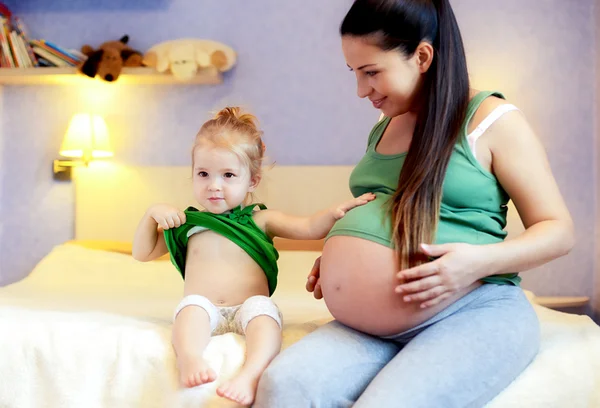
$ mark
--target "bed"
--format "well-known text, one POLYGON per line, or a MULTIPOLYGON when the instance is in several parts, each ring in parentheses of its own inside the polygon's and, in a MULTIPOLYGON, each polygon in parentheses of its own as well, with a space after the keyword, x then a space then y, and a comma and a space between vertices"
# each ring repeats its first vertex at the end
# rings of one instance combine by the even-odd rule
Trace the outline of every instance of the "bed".
MULTIPOLYGON (((215 383, 185 390, 178 387, 174 355, 170 342, 171 315, 182 294, 183 282, 167 259, 142 264, 131 259, 129 242, 136 222, 147 203, 156 201, 187 202, 187 168, 121 168, 78 171, 76 183, 76 234, 74 241, 58 245, 39 263, 26 279, 0 289, 0 408, 159 407, 233 407, 237 405, 216 396, 215 387, 235 373, 244 358, 244 339, 234 334, 213 337, 206 351, 205 357, 220 375, 215 383), (110 197, 120 197, 119 201, 104 199, 110 197)), ((535 304, 535 295, 528 293, 542 324, 542 348, 533 363, 506 389, 488 404, 488 408, 513 407, 600 408, 600 328, 587 317, 557 312, 535 304)), ((306 276, 319 252, 319 242, 277 242, 280 253, 280 283, 274 297, 284 316, 284 349, 331 318, 323 302, 314 300, 304 289, 306 276)), ((284 169, 279 172, 271 172, 260 194, 265 202, 300 213, 338 201, 346 192, 344 186, 338 190, 331 186, 347 176, 348 168, 284 169), (304 177, 313 170, 316 174, 329 173, 333 178, 320 187, 318 202, 301 199, 309 192, 290 181, 300 172, 304 177)))

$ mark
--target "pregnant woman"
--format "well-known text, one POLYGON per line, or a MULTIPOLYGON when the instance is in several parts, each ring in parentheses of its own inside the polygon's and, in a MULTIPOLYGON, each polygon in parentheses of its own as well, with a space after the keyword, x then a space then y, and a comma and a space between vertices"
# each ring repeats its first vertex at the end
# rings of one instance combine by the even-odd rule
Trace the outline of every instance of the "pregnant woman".
POLYGON ((318 299, 322 296, 335 319, 279 354, 261 378, 255 408, 288 408, 481 407, 493 398, 527 367, 539 348, 539 325, 534 311, 521 290, 519 273, 569 253, 574 241, 572 221, 554 179, 543 147, 519 110, 499 93, 470 89, 462 38, 448 0, 355 0, 341 26, 342 48, 348 67, 356 75, 358 97, 369 99, 384 115, 370 133, 365 154, 350 176, 350 187, 354 196, 375 191, 376 199, 339 220, 329 234, 322 255, 311 272, 307 286, 318 299), (504 241, 508 201, 512 199, 527 230, 518 238, 504 241))

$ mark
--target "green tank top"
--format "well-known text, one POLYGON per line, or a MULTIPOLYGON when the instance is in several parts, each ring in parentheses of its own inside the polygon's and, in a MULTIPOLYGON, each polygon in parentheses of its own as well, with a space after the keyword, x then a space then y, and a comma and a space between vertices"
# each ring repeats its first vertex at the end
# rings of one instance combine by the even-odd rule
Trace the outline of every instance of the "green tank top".
POLYGON ((188 207, 185 212, 186 216, 186 223, 176 228, 169 229, 164 231, 164 237, 171 261, 184 278, 188 239, 188 232, 193 228, 198 226, 203 227, 222 235, 241 247, 265 272, 268 282, 270 295, 274 294, 277 284, 278 269, 277 262, 279 255, 273 244, 272 239, 256 225, 253 219, 253 208, 258 205, 260 209, 267 209, 263 204, 254 204, 242 208, 238 206, 227 213, 217 214, 198 210, 193 207, 188 207))
MULTIPOLYGON (((509 197, 493 174, 482 167, 472 153, 467 141, 467 126, 480 105, 488 97, 492 95, 505 99, 501 93, 485 91, 478 94, 469 102, 465 124, 449 161, 443 185, 440 215, 435 240, 436 244, 449 243, 490 244, 503 241, 507 234, 505 230, 509 197)), ((391 218, 389 214, 389 201, 396 189, 399 175, 407 153, 392 155, 379 154, 375 149, 391 119, 386 117, 376 124, 370 133, 367 150, 364 156, 354 169, 349 180, 351 193, 356 197, 368 192, 376 193, 376 199, 349 212, 333 226, 327 237, 343 235, 363 238, 393 248, 391 218)), ((493 283, 519 285, 521 278, 515 273, 485 277, 481 281, 493 283)))

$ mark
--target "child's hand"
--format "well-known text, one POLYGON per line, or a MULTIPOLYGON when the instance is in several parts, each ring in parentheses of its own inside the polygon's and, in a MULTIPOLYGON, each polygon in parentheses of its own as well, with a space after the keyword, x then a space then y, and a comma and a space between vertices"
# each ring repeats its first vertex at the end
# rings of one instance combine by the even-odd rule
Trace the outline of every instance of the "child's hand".
POLYGON ((366 193, 347 202, 342 204, 338 207, 333 210, 333 215, 336 220, 343 218, 347 212, 356 207, 361 206, 375 199, 376 198, 375 194, 371 193, 366 193))
POLYGON ((186 217, 185 213, 177 208, 170 205, 162 204, 158 204, 153 206, 148 209, 148 216, 152 218, 163 230, 169 230, 167 229, 178 227, 186 222, 186 217))

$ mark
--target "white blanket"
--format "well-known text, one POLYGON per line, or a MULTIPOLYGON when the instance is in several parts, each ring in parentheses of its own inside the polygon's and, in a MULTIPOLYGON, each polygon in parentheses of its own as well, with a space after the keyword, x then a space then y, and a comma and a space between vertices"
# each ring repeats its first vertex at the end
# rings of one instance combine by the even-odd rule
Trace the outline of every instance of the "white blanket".
MULTIPOLYGON (((215 396, 216 387, 236 372, 243 360, 245 350, 242 337, 232 334, 213 337, 205 353, 206 358, 219 374, 217 382, 188 390, 178 388, 174 356, 170 342, 171 313, 181 296, 182 281, 168 262, 138 263, 125 255, 91 250, 66 244, 58 247, 43 260, 29 277, 19 283, 0 289, 0 408, 77 408, 230 407, 236 405, 215 396)), ((489 404, 489 408, 512 407, 600 407, 600 329, 585 316, 573 316, 536 306, 542 325, 542 347, 539 355, 526 371, 489 404)), ((323 302, 314 301, 302 288, 307 272, 318 254, 307 252, 282 252, 280 259, 281 280, 275 298, 284 315, 284 348, 330 318, 323 302)))
MULTIPOLYGON (((183 390, 178 386, 175 359, 170 340, 172 312, 181 298, 183 286, 182 279, 169 262, 140 263, 125 255, 87 249, 66 243, 56 248, 38 264, 32 274, 23 281, 0 289, 0 408, 79 408, 83 407, 142 408, 232 407, 237 405, 216 396, 216 387, 235 373, 244 360, 245 346, 242 337, 234 334, 213 337, 204 355, 219 375, 217 382, 190 390, 183 390)), ((314 319, 322 321, 331 319, 323 302, 314 301, 308 293, 301 290, 309 267, 316 257, 313 253, 283 252, 280 259, 281 275, 288 274, 291 278, 280 282, 275 300, 284 314, 284 348, 318 326, 314 319)))

